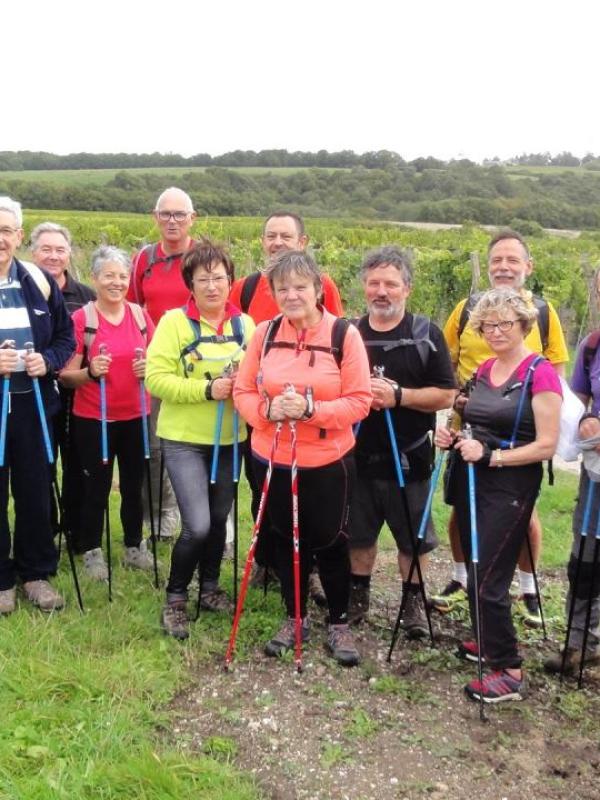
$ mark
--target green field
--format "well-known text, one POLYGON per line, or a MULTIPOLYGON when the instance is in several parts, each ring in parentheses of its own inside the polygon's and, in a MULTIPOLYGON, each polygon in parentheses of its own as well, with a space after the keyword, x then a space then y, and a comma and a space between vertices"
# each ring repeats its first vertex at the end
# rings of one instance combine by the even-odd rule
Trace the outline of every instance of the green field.
MULTIPOLYGON (((174 167, 111 169, 51 170, 0 171, 0 178, 4 180, 11 180, 31 182, 45 182, 53 184, 81 186, 103 186, 112 181, 117 173, 124 172, 128 175, 145 175, 168 176, 179 178, 183 175, 206 172, 207 167, 174 167)), ((226 167, 226 169, 242 174, 251 175, 273 173, 280 176, 284 176, 314 168, 298 167, 226 167)), ((324 168, 326 172, 341 171, 337 169, 324 168)), ((222 168, 216 165, 210 169, 222 168)))

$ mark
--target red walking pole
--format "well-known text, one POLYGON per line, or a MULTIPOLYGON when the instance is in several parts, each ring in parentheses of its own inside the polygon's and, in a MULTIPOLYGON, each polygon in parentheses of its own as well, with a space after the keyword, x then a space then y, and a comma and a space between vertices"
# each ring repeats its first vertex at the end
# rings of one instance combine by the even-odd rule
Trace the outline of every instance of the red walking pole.
POLYGON ((293 557, 294 598, 295 622, 295 663, 298 672, 302 672, 302 643, 300 599, 300 546, 298 500, 297 455, 297 438, 296 425, 294 421, 289 422, 291 438, 291 488, 292 510, 293 557))
POLYGON ((228 646, 225 658, 225 669, 229 669, 233 656, 238 628, 243 609, 256 548, 258 537, 266 506, 267 497, 273 469, 274 458, 278 445, 283 422, 278 422, 275 430, 267 469, 263 483, 261 495, 250 545, 240 588, 228 646))

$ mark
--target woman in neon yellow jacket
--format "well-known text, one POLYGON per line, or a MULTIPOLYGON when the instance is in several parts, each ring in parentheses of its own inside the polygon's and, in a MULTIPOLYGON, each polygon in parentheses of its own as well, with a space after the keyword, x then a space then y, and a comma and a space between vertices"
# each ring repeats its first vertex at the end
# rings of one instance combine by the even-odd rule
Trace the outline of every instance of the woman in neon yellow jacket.
MULTIPOLYGON (((182 516, 182 531, 173 549, 166 601, 160 622, 167 634, 183 640, 189 636, 189 621, 186 608, 187 588, 198 565, 202 579, 201 606, 207 610, 218 611, 229 609, 229 600, 218 584, 225 539, 226 520, 233 501, 233 475, 234 411, 231 397, 237 365, 254 330, 253 320, 227 301, 234 274, 233 262, 225 250, 204 239, 194 246, 182 260, 182 277, 192 293, 186 306, 166 313, 160 321, 147 355, 146 384, 150 392, 161 400, 157 429, 167 469, 182 516), (216 482, 210 481, 216 439, 219 443, 216 482)), ((238 442, 246 439, 245 423, 239 422, 238 442)))

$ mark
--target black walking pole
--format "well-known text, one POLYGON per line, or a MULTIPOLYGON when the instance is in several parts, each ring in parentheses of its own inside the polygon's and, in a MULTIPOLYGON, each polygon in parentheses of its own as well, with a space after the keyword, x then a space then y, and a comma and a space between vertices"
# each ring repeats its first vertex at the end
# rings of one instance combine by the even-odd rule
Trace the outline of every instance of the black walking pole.
POLYGON ((71 532, 65 525, 64 518, 64 509, 62 501, 62 496, 59 490, 57 478, 53 478, 52 485, 55 493, 55 497, 58 509, 59 517, 58 523, 59 525, 59 542, 64 532, 66 548, 80 611, 84 613, 84 607, 75 562, 74 555, 71 532))
POLYGON ((560 683, 562 684, 565 672, 566 661, 576 602, 582 561, 586 542, 596 484, 590 478, 587 492, 581 531, 580 532, 580 540, 573 584, 570 594, 571 596, 565 640, 563 649, 560 673, 560 683))
MULTIPOLYGON (((419 582, 419 588, 423 603, 432 647, 434 644, 434 637, 431 620, 430 612, 428 607, 423 576, 418 554, 418 546, 414 531, 408 500, 407 492, 391 414, 389 408, 385 408, 384 411, 395 467, 397 479, 407 523, 411 544, 412 553, 416 568, 419 582)), ((376 377, 383 378, 384 367, 376 367, 372 368, 376 377)))
POLYGON ((542 623, 543 640, 546 641, 548 638, 544 612, 536 569, 534 562, 529 531, 529 527, 526 534, 526 540, 528 552, 534 583, 535 591, 540 611, 540 615, 542 623))
POLYGON ((164 463, 164 455, 161 450, 160 456, 159 475, 159 487, 158 510, 158 540, 161 541, 162 515, 163 496, 164 480, 164 472, 165 468, 164 463))

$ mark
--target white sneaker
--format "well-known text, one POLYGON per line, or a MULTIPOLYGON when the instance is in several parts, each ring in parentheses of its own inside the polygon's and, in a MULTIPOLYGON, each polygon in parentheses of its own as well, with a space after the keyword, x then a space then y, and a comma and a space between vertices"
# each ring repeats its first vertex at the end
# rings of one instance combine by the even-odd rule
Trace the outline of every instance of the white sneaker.
POLYGON ((100 547, 84 552, 83 557, 84 566, 86 573, 92 580, 101 581, 108 581, 108 570, 102 550, 100 547))

